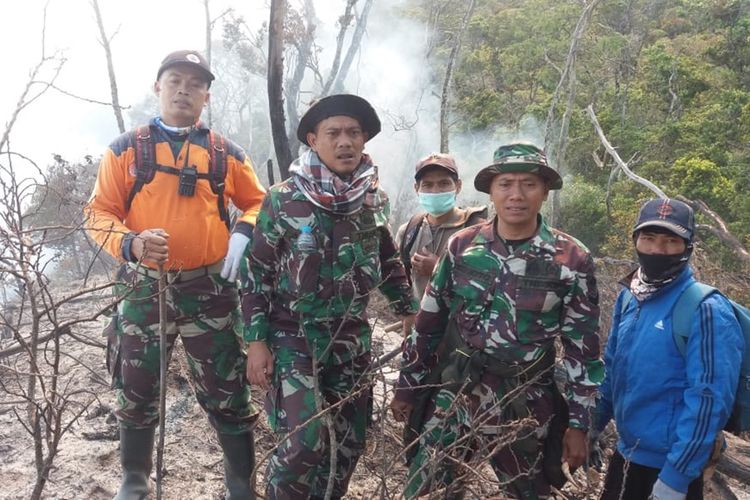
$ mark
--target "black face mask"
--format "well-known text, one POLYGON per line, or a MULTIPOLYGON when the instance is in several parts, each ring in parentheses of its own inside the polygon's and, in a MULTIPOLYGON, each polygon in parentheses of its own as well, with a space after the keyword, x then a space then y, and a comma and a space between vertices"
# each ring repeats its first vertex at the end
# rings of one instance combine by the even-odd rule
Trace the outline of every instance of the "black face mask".
POLYGON ((650 283, 661 282, 672 279, 681 273, 688 263, 692 250, 692 246, 690 244, 682 254, 669 255, 655 254, 645 254, 637 252, 639 262, 645 281, 650 283))

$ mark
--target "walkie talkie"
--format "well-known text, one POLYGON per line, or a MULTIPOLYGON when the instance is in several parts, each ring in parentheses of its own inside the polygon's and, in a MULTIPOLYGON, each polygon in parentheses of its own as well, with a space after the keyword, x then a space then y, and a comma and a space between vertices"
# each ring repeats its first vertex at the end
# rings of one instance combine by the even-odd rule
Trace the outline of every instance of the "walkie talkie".
POLYGON ((194 166, 184 166, 180 172, 179 181, 178 194, 182 196, 194 196, 197 177, 197 168, 194 166))

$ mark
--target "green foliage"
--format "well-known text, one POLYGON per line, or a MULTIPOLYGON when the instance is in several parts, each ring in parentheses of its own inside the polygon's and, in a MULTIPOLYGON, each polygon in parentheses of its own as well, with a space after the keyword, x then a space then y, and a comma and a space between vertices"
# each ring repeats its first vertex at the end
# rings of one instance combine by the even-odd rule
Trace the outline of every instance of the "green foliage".
POLYGON ((690 199, 700 200, 705 202, 715 210, 726 213, 735 192, 733 182, 723 175, 719 166, 709 160, 691 157, 677 160, 672 169, 670 183, 674 192, 678 192, 690 199))
POLYGON ((604 201, 605 197, 605 192, 600 186, 589 183, 577 176, 571 183, 566 179, 566 195, 562 201, 561 229, 573 235, 584 243, 593 253, 598 255, 605 240, 607 230, 610 225, 604 201))
MULTIPOLYGON (((561 170, 576 178, 562 190, 562 226, 600 252, 618 256, 630 255, 630 227, 641 201, 654 195, 620 174, 612 182, 608 216, 604 202, 612 161, 603 168, 592 160, 592 152, 607 160, 583 108, 593 103, 598 119, 611 143, 638 174, 658 184, 666 193, 702 200, 718 213, 741 241, 750 242, 750 198, 745 194, 750 184, 750 46, 750 4, 745 0, 673 0, 665 3, 648 0, 612 0, 600 2, 580 43, 576 68, 576 96, 569 129, 569 143, 561 170)), ((501 128, 514 130, 531 116, 543 124, 568 54, 572 34, 581 13, 581 2, 548 0, 487 1, 479 3, 464 44, 454 80, 454 114, 459 118, 456 129, 501 128)), ((438 28, 453 26, 461 12, 445 11, 438 28)), ((717 256, 720 244, 703 233, 707 247, 716 246, 717 256)), ((442 58, 430 58, 437 72, 442 71, 442 58)), ((565 105, 565 91, 556 110, 559 118, 565 105)), ((436 42, 447 48, 449 39, 436 42)))

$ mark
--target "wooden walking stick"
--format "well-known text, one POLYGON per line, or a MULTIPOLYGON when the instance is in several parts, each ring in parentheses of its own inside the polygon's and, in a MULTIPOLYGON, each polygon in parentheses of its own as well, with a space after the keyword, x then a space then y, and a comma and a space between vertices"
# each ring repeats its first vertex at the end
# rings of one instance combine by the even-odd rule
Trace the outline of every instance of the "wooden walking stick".
POLYGON ((159 329, 160 351, 159 409, 159 435, 157 447, 156 494, 157 500, 161 500, 162 496, 163 461, 164 449, 166 405, 167 373, 167 315, 166 292, 167 284, 166 276, 163 265, 159 264, 158 269, 159 273, 158 290, 159 329))

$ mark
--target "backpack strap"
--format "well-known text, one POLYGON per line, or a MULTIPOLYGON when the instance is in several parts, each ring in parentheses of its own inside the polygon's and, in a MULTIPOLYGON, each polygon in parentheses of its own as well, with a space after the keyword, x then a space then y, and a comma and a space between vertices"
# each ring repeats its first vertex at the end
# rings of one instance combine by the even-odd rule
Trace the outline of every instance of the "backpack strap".
POLYGON ((135 147, 135 157, 136 179, 126 201, 126 211, 129 211, 133 200, 135 196, 142 188, 146 184, 152 181, 156 170, 156 162, 155 143, 149 125, 144 125, 130 132, 130 143, 135 147))
POLYGON ((465 222, 464 227, 469 227, 479 223, 487 219, 488 215, 488 206, 483 206, 482 210, 478 210, 471 213, 467 219, 466 224, 465 222))
POLYGON ((401 240, 399 251, 401 260, 405 268, 407 276, 411 284, 411 264, 410 253, 416 239, 417 235, 425 217, 425 213, 417 213, 408 222, 401 240))
MULTIPOLYGON (((142 188, 153 180, 156 171, 160 171, 168 174, 180 176, 185 174, 185 170, 156 164, 156 141, 149 125, 144 125, 130 132, 130 143, 134 146, 135 154, 136 179, 126 201, 126 210, 130 210, 134 198, 142 188)), ((225 179, 227 171, 226 138, 209 130, 209 173, 205 174, 192 172, 195 179, 204 179, 209 181, 213 193, 217 195, 217 202, 220 219, 225 223, 229 230, 230 224, 230 219, 224 199, 225 179)))
POLYGON ((716 288, 700 282, 694 282, 685 289, 680 295, 672 311, 672 327, 673 337, 679 352, 684 356, 686 352, 687 343, 691 330, 691 325, 694 313, 702 301, 711 294, 718 292, 716 288))
POLYGON ((224 222, 228 229, 230 228, 230 217, 224 199, 225 179, 227 172, 226 140, 222 135, 209 130, 209 155, 210 171, 211 175, 210 182, 212 190, 217 196, 217 202, 220 219, 224 222))
POLYGON ((623 298, 621 302, 620 315, 624 314, 624 313, 627 309, 628 306, 634 298, 633 294, 632 293, 628 288, 624 288, 623 291, 623 298))

